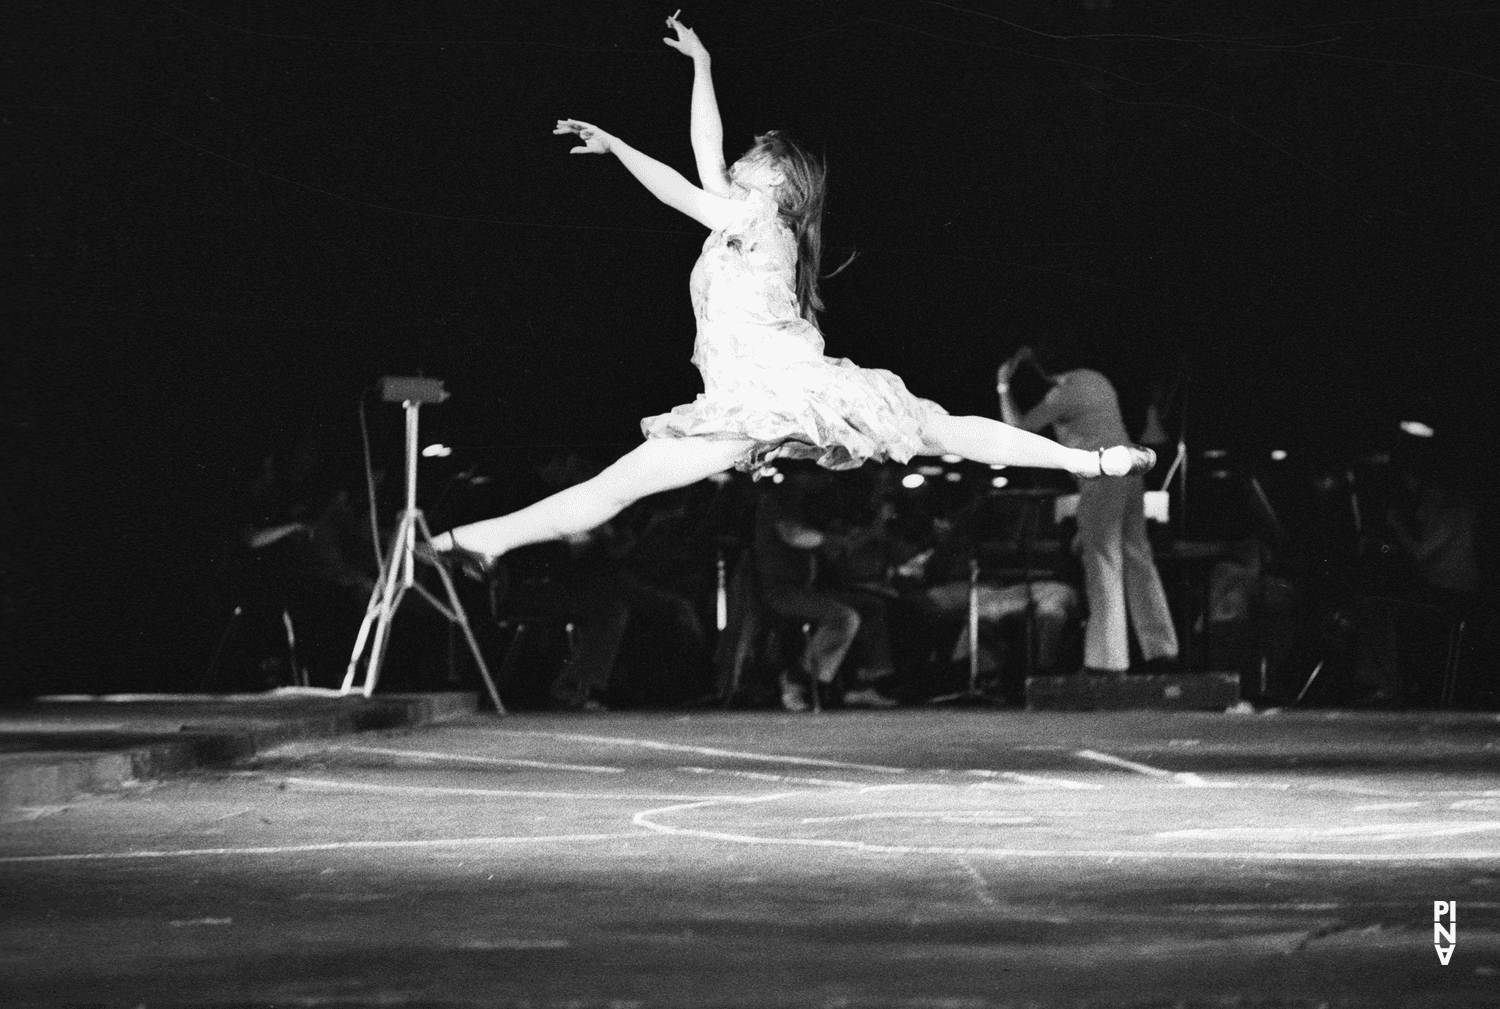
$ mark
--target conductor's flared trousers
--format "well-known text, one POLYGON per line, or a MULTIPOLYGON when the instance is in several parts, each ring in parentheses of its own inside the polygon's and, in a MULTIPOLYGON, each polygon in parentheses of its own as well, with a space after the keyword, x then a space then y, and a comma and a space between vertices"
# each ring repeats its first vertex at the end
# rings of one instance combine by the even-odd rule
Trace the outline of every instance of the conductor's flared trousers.
POLYGON ((1123 672, 1129 668, 1128 628, 1133 626, 1143 659, 1176 658, 1179 645, 1168 602, 1147 535, 1143 504, 1144 482, 1138 475, 1124 478, 1087 481, 1082 485, 1077 513, 1079 542, 1089 614, 1085 638, 1085 666, 1095 669, 1123 672))

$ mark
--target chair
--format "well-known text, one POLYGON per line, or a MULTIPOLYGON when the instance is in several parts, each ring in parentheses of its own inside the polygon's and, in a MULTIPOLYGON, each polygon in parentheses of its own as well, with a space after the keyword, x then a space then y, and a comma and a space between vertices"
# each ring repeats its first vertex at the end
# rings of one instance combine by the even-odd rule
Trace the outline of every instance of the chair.
MULTIPOLYGON (((727 587, 726 621, 715 651, 714 661, 718 672, 715 691, 722 704, 728 707, 744 690, 746 668, 764 669, 769 666, 789 666, 797 656, 789 653, 787 639, 799 640, 803 648, 813 629, 806 621, 776 616, 763 602, 752 550, 745 549, 735 562, 727 587)), ((817 689, 813 689, 811 698, 814 712, 822 709, 817 689)))
MULTIPOLYGON (((1426 666, 1440 668, 1436 701, 1443 707, 1451 706, 1457 697, 1465 639, 1470 626, 1478 611, 1477 607, 1454 609, 1430 602, 1392 595, 1370 593, 1356 596, 1353 600, 1357 631, 1361 635, 1379 630, 1383 635, 1372 639, 1386 642, 1387 651, 1379 656, 1393 663, 1393 668, 1408 696, 1414 692, 1409 670, 1401 660, 1412 658, 1404 646, 1424 643, 1431 650, 1418 659, 1441 659, 1426 666), (1441 628, 1441 634, 1423 637, 1419 631, 1423 624, 1430 628, 1441 628)), ((1315 669, 1298 698, 1306 694, 1319 670, 1315 669)))

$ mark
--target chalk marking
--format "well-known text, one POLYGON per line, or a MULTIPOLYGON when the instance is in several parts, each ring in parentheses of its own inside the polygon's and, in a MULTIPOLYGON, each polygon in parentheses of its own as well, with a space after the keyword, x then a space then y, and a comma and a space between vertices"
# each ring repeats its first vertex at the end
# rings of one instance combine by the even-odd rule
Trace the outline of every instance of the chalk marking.
POLYGON ((1243 827, 1190 829, 1157 833, 1152 836, 1160 838, 1298 839, 1365 837, 1372 840, 1391 840, 1426 837, 1435 837, 1500 830, 1500 822, 1482 821, 1478 822, 1389 824, 1372 824, 1327 828, 1305 827, 1243 827))
MULTIPOLYGON (((1287 902, 1272 902, 1262 904, 1250 903, 1228 904, 1182 904, 1172 905, 1172 910, 1195 912, 1210 912, 1239 913, 1269 911, 1328 911, 1343 908, 1345 904, 1337 902, 1313 903, 1287 902)), ((1380 906, 1406 906, 1406 902, 1392 904, 1380 906)))
POLYGON ((297 777, 287 777, 280 780, 288 784, 330 789, 344 789, 360 791, 386 791, 400 793, 443 795, 474 795, 503 797, 585 799, 679 800, 684 801, 707 799, 734 801, 736 796, 705 796, 662 793, 620 793, 604 792, 598 793, 528 790, 512 790, 370 783, 297 777))
POLYGON ((965 859, 961 857, 956 860, 965 870, 973 882, 976 895, 982 904, 993 907, 997 902, 990 892, 988 884, 983 875, 970 863, 965 859))
POLYGON ((963 772, 967 774, 986 777, 996 777, 1028 785, 1080 790, 1100 790, 1105 786, 1095 783, 1086 783, 1009 771, 996 771, 981 769, 971 769, 963 772))
POLYGON ((1014 817, 1005 817, 1000 814, 969 810, 948 810, 946 811, 898 811, 851 814, 837 816, 804 818, 799 821, 804 824, 815 823, 825 823, 893 818, 917 818, 940 819, 946 822, 1012 824, 1035 823, 1037 818, 1028 816, 1014 817))
POLYGON ((0 812, 0 822, 30 822, 59 813, 69 808, 67 805, 44 805, 46 806, 13 807, 0 812))
POLYGON ((1423 805, 1422 801, 1406 801, 1402 802, 1372 803, 1350 807, 1350 811, 1375 811, 1410 808, 1423 805))
POLYGON ((624 737, 609 737, 581 734, 538 731, 522 731, 515 734, 530 736, 677 752, 684 752, 770 763, 778 763, 869 771, 874 773, 901 774, 907 773, 907 769, 882 765, 863 764, 819 758, 764 754, 624 737))
POLYGON ((84 853, 0 857, 0 864, 155 859, 195 856, 270 855, 350 850, 380 850, 500 845, 535 842, 563 842, 639 838, 646 836, 639 832, 623 833, 482 837, 416 840, 354 841, 278 846, 168 850, 143 850, 120 852, 84 853))
MULTIPOLYGON (((1477 851, 1415 854, 1411 853, 1303 852, 1141 850, 1078 850, 874 844, 862 841, 816 838, 795 838, 749 835, 671 826, 651 818, 715 805, 714 799, 654 808, 638 812, 631 819, 635 825, 660 834, 750 845, 826 848, 873 854, 925 854, 951 856, 976 856, 1042 859, 1187 861, 1192 860, 1272 862, 1308 861, 1313 862, 1383 862, 1492 861, 1500 858, 1500 851, 1477 851)), ((805 793, 783 793, 743 801, 747 803, 772 801, 805 793)))
POLYGON ((711 775, 722 775, 762 781, 769 781, 796 784, 804 784, 828 787, 859 789, 863 787, 860 783, 828 779, 796 777, 751 771, 683 766, 676 769, 688 773, 711 775))
POLYGON ((1171 778, 1184 785, 1195 787, 1205 787, 1208 783, 1198 775, 1190 772, 1174 772, 1089 749, 1084 749, 1073 752, 1077 757, 1127 769, 1140 774, 1162 778, 1171 778))
POLYGON ((613 774, 624 773, 622 768, 609 766, 554 763, 516 758, 504 758, 472 755, 452 754, 434 751, 415 751, 392 748, 353 746, 336 746, 328 749, 344 752, 353 752, 431 760, 496 764, 544 769, 613 774))

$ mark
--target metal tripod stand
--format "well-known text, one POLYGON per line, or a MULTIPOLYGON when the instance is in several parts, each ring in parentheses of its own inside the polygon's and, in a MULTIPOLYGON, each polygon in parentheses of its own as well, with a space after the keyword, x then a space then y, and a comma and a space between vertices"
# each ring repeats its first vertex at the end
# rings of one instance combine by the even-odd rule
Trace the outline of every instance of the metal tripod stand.
POLYGON ((412 589, 462 630, 496 710, 506 712, 447 569, 440 563, 433 562, 446 592, 446 603, 414 580, 417 539, 431 548, 431 534, 421 510, 416 505, 418 442, 418 413, 421 402, 440 402, 448 396, 434 379, 382 379, 383 396, 389 401, 401 400, 405 413, 406 506, 403 510, 377 585, 367 607, 340 692, 346 695, 357 689, 354 684, 361 658, 370 645, 361 692, 368 698, 374 691, 389 642, 392 621, 407 591, 412 589))

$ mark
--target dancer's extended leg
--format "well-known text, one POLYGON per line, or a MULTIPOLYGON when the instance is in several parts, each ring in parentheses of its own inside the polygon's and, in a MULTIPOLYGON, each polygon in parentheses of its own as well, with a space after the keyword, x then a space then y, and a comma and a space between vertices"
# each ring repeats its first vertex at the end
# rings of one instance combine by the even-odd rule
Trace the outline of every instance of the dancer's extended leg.
POLYGON ((1085 477, 1100 476, 1100 462, 1098 452, 1068 448, 1052 440, 990 418, 979 416, 943 416, 934 418, 925 426, 924 434, 946 451, 973 461, 988 464, 1060 469, 1085 477))
POLYGON ((456 528, 433 539, 439 551, 458 546, 475 553, 498 556, 525 545, 553 540, 598 527, 635 501, 654 493, 686 486, 728 469, 754 444, 748 441, 689 438, 650 438, 591 479, 561 491, 516 512, 456 528))

